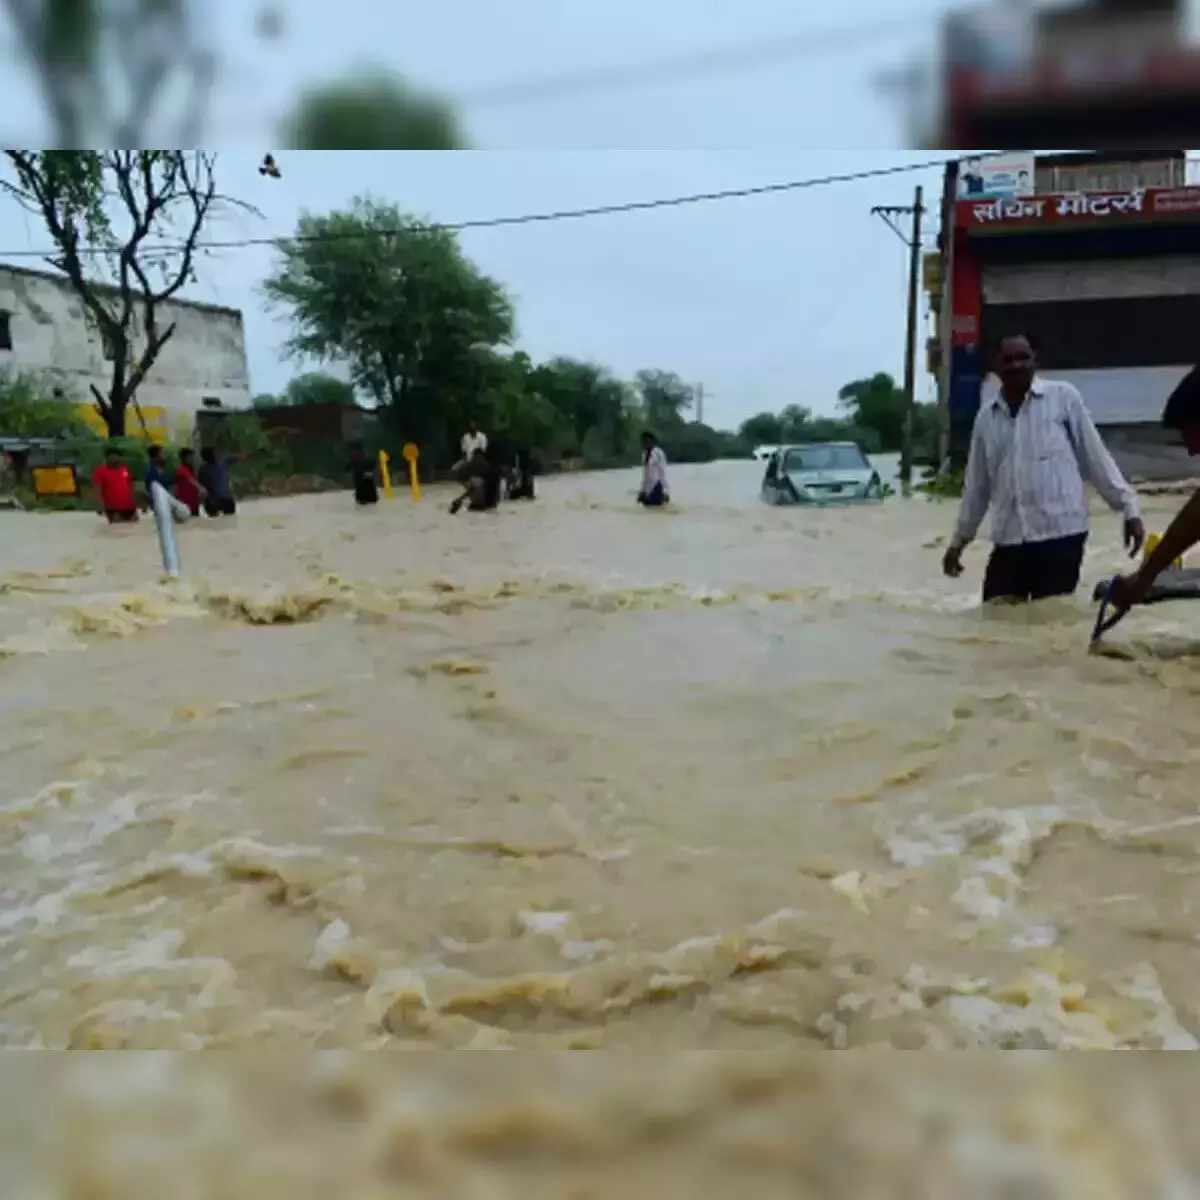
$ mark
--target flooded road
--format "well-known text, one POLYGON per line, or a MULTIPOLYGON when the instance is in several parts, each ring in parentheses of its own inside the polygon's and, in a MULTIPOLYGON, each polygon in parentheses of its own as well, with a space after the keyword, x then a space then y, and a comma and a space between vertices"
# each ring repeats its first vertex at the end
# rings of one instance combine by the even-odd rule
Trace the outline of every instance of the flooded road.
MULTIPOLYGON (((250 503, 232 523, 195 523, 180 531, 185 581, 162 587, 153 523, 111 530, 89 516, 0 516, 0 1038, 8 1048, 512 1048, 714 1052, 727 1072, 765 1061, 781 1078, 793 1052, 877 1045, 897 1049, 1197 1049, 1200 1032, 1200 817, 1197 813, 1200 665, 1189 656, 1200 606, 1169 604, 1132 616, 1109 638, 1121 657, 1088 656, 1090 585, 1122 564, 1116 519, 1098 510, 1079 602, 983 614, 977 598, 986 546, 971 547, 962 581, 942 579, 939 562, 954 507, 921 499, 819 513, 761 507, 756 463, 676 469, 672 512, 638 511, 631 473, 546 479, 538 503, 451 519, 438 492, 358 513, 347 494, 250 503)), ((815 1064, 778 1085, 791 1104, 811 1104, 815 1064)), ((657 1190, 626 1177, 613 1195, 675 1195, 655 1176, 657 1190)), ((1176 504, 1149 501, 1147 527, 1161 530, 1176 504)), ((718 1107, 736 1102, 690 1082, 682 1090, 718 1107)), ((707 1195, 699 1174, 677 1194, 707 1195)))

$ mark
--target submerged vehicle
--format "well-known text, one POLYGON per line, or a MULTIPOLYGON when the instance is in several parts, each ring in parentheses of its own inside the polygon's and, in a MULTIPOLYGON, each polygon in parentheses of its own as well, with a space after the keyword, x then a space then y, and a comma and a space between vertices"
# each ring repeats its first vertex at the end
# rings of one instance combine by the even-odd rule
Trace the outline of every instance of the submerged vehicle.
POLYGON ((770 458, 762 484, 762 500, 773 505, 880 502, 885 497, 885 487, 878 472, 854 442, 781 446, 770 458))

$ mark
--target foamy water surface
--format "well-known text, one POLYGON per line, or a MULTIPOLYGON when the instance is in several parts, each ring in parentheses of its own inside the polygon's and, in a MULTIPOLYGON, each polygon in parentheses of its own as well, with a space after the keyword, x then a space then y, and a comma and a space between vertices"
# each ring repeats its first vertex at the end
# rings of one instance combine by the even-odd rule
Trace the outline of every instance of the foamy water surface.
MULTIPOLYGON (((822 1049, 1197 1049, 1200 1032, 1200 819, 1196 815, 1200 676, 1192 653, 1200 607, 1182 603, 1135 615, 1110 636, 1119 657, 1089 656, 1087 589, 1122 563, 1115 519, 1098 511, 1079 602, 984 614, 976 600, 985 547, 972 547, 963 581, 943 580, 938 567, 953 508, 921 499, 811 512, 760 507, 754 463, 676 470, 676 508, 663 514, 638 511, 627 474, 545 480, 538 503, 451 519, 438 492, 359 513, 345 494, 250 503, 235 520, 183 528, 184 582, 160 584, 153 524, 111 529, 89 516, 0 515, 0 1041, 10 1048, 591 1049, 718 1054, 723 1071, 822 1049)), ((1170 500, 1150 507, 1150 528, 1166 524, 1170 500)))

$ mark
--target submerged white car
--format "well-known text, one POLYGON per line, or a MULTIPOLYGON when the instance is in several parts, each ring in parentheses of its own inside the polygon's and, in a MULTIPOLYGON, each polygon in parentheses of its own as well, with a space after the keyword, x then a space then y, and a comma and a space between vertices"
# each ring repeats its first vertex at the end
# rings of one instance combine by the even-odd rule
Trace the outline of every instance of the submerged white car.
POLYGON ((886 491, 879 474, 856 443, 846 442, 780 446, 769 461, 762 485, 762 500, 773 505, 818 504, 882 501, 886 491))

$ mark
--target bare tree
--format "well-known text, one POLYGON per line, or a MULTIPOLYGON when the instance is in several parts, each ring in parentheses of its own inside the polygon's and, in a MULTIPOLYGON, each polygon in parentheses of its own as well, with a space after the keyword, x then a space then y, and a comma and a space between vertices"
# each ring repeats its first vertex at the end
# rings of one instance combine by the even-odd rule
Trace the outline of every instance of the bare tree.
POLYGON ((209 220, 230 205, 249 208, 216 192, 215 155, 201 151, 5 151, 15 180, 0 180, 0 186, 42 221, 56 251, 46 261, 63 274, 81 301, 88 324, 98 331, 112 368, 107 393, 92 385, 93 399, 112 437, 125 435, 127 408, 132 404, 140 417, 136 391, 175 332, 174 322, 163 324, 163 305, 196 278, 194 268, 200 234, 209 220), (120 213, 119 232, 111 217, 120 213))
POLYGON ((193 0, 3 0, 18 48, 36 79, 51 127, 45 140, 63 149, 81 149, 93 144, 132 149, 147 141, 180 145, 200 144, 219 60, 207 33, 212 24, 206 8, 193 0), (155 118, 175 98, 180 102, 179 119, 174 128, 153 128, 155 118))

